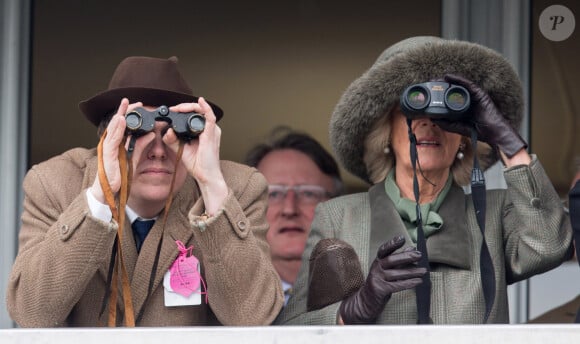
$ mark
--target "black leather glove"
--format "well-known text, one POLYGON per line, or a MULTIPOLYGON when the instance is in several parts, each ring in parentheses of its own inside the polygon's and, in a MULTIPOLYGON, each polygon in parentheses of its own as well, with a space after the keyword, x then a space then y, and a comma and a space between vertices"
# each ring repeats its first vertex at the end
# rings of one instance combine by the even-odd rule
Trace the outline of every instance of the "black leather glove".
POLYGON ((398 236, 383 244, 378 250, 377 257, 373 262, 365 282, 360 289, 342 301, 339 310, 340 316, 345 324, 370 324, 375 322, 393 293, 404 290, 413 288, 422 282, 421 276, 426 273, 426 269, 415 266, 421 257, 421 253, 414 248, 410 247, 398 253, 393 253, 404 245, 405 241, 404 237, 398 236))
POLYGON ((445 76, 445 81, 450 83, 459 85, 464 87, 470 92, 472 105, 473 121, 454 121, 443 119, 433 119, 433 122, 446 131, 455 132, 467 137, 471 137, 471 129, 474 123, 478 134, 478 140, 487 143, 500 150, 510 158, 523 148, 527 148, 526 142, 522 139, 518 132, 512 127, 501 113, 487 93, 474 83, 462 77, 450 74, 445 76))

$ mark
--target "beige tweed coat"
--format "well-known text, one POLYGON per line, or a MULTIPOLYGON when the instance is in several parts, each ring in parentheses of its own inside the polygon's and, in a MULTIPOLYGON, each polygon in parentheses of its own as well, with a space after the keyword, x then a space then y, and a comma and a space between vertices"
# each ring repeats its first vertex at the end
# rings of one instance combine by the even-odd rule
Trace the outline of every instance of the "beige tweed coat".
MULTIPOLYGON (((508 188, 504 190, 488 190, 485 235, 495 269, 496 291, 495 300, 488 323, 509 323, 507 285, 546 271, 557 266, 563 261, 571 242, 572 232, 569 220, 558 196, 539 162, 534 155, 530 166, 518 166, 507 169, 504 173, 508 188)), ((475 217, 471 195, 464 194, 463 189, 455 183, 438 211, 445 222, 440 230, 427 238, 427 248, 432 271, 431 318, 434 324, 480 324, 484 321, 485 305, 481 284, 479 259, 482 236, 475 217)), ((351 244, 357 253, 365 276, 381 244, 397 235, 404 235, 407 240, 405 247, 413 245, 402 221, 393 204, 384 191, 349 195, 327 201, 318 206, 312 228, 303 257, 303 264, 294 288, 295 292, 277 320, 277 324, 335 324, 339 302, 316 311, 306 312, 308 289, 308 260, 314 246, 320 239, 332 237, 341 239, 351 244), (371 206, 383 212, 381 228, 371 228, 371 206), (368 195, 382 195, 376 198, 368 195)), ((393 294, 376 323, 381 324, 416 324, 417 318, 414 289, 393 294)), ((380 183, 372 187, 384 189, 384 184, 380 183)))
MULTIPOLYGON (((192 177, 188 177, 183 187, 176 191, 164 232, 161 220, 156 222, 138 256, 130 225, 126 222, 122 246, 132 292, 132 301, 136 313, 144 312, 139 326, 240 325, 266 325, 273 321, 283 304, 283 295, 278 276, 270 261, 269 250, 265 237, 268 227, 265 216, 267 200, 267 185, 265 179, 254 169, 232 162, 222 161, 222 170, 230 190, 221 213, 209 220, 205 229, 196 224, 204 207, 200 192, 192 177), (164 302, 163 276, 178 255, 176 239, 189 246, 194 245, 193 253, 200 260, 202 275, 207 285, 208 304, 192 306, 165 307, 164 302), (163 239, 152 294, 146 297, 156 250, 162 235, 163 239)), ((85 190, 93 183, 97 170, 96 150, 76 148, 31 168, 23 183, 25 197, 24 201, 18 253, 12 269, 7 290, 7 303, 9 314, 21 327, 96 326, 106 323, 107 310, 101 318, 99 313, 105 292, 108 266, 117 229, 117 223, 105 223, 91 216, 87 203, 85 190)))

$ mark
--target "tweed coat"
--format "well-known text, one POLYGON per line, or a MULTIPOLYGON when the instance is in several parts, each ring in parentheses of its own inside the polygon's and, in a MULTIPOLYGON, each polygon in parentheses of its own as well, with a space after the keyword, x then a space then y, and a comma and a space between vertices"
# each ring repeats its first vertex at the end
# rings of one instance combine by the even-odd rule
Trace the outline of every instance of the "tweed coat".
MULTIPOLYGON (((496 290, 495 300, 488 323, 509 323, 507 285, 556 267, 563 261, 570 246, 572 234, 570 223, 557 194, 538 160, 533 156, 532 164, 512 167, 504 171, 507 190, 487 190, 486 223, 485 234, 495 270, 496 290)), ((432 284, 430 316, 434 324, 478 324, 484 322, 485 304, 481 284, 479 257, 482 238, 475 216, 471 195, 465 193, 457 184, 453 185, 438 211, 444 222, 441 229, 427 238, 427 248, 431 269, 430 275, 432 284)), ((295 292, 277 319, 277 324, 336 324, 339 302, 316 311, 307 312, 308 279, 309 257, 315 244, 323 238, 339 238, 351 244, 359 257, 365 277, 381 244, 397 235, 404 235, 406 239, 405 248, 413 244, 397 211, 384 191, 384 183, 379 183, 371 187, 382 189, 335 198, 318 206, 304 254, 302 267, 294 287, 295 292), (381 214, 379 219, 371 219, 371 207, 376 209, 372 214, 381 214), (380 228, 373 228, 370 223, 381 223, 380 228)), ((376 322, 380 324, 417 324, 417 315, 414 290, 406 290, 393 294, 376 322)))
MULTIPOLYGON (((267 201, 267 185, 265 179, 255 169, 228 161, 221 161, 221 168, 230 192, 220 212, 205 223, 205 228, 197 221, 204 208, 200 192, 193 178, 188 176, 182 188, 176 191, 164 231, 161 220, 155 222, 138 256, 129 221, 125 225, 122 246, 132 292, 132 300, 136 315, 143 310, 142 319, 137 326, 231 325, 266 325, 273 321, 283 304, 283 295, 278 275, 271 264, 268 245, 265 238, 268 227, 265 216, 267 201), (187 247, 194 245, 193 253, 200 260, 202 276, 207 284, 208 304, 192 306, 165 307, 164 302, 163 276, 179 253, 175 240, 181 240, 187 247), (163 239, 151 297, 146 298, 157 246, 163 234, 163 239)), ((23 186, 25 195, 18 253, 11 272, 7 293, 8 314, 22 327, 97 326, 107 323, 107 309, 100 318, 99 313, 105 292, 108 266, 118 225, 114 222, 106 223, 90 215, 85 191, 94 181, 97 170, 96 149, 75 148, 31 168, 24 180, 23 186)))

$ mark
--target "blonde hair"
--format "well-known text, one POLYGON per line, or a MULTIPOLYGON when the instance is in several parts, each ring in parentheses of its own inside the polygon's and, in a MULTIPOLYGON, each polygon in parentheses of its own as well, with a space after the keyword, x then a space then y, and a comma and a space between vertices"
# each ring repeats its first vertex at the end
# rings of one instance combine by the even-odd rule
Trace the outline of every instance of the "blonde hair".
MULTIPOLYGON (((364 150, 363 159, 370 181, 375 184, 384 180, 389 172, 395 164, 394 152, 385 153, 385 148, 389 146, 392 127, 393 110, 396 106, 388 111, 386 115, 379 117, 374 123, 364 141, 364 150)), ((455 159, 450 167, 451 172, 454 180, 458 185, 464 186, 469 184, 471 180, 471 174, 473 166, 473 147, 469 138, 462 136, 461 141, 464 146, 462 152, 464 155, 463 159, 455 159)), ((478 142, 477 147, 477 153, 479 158, 489 155, 492 148, 487 144, 482 142, 478 142)))
POLYGON ((384 149, 390 145, 390 139, 392 126, 390 118, 392 117, 389 110, 389 114, 378 118, 373 125, 369 133, 364 140, 364 150, 363 159, 370 181, 375 184, 385 179, 390 170, 394 165, 395 161, 393 152, 385 153, 384 149))

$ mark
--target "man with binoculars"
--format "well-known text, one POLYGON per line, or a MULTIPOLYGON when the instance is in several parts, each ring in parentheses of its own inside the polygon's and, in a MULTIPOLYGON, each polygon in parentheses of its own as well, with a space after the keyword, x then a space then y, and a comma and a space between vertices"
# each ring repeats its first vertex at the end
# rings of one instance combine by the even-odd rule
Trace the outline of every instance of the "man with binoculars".
POLYGON ((277 274, 271 263, 266 238, 267 182, 254 168, 218 159, 221 130, 216 122, 224 115, 218 106, 195 96, 177 68, 177 58, 162 59, 138 56, 125 58, 115 70, 108 89, 79 104, 87 119, 98 127, 101 140, 97 149, 76 148, 33 167, 26 175, 23 186, 25 194, 18 254, 11 273, 7 302, 10 315, 21 327, 108 326, 266 325, 273 321, 283 304, 283 295, 277 274))

